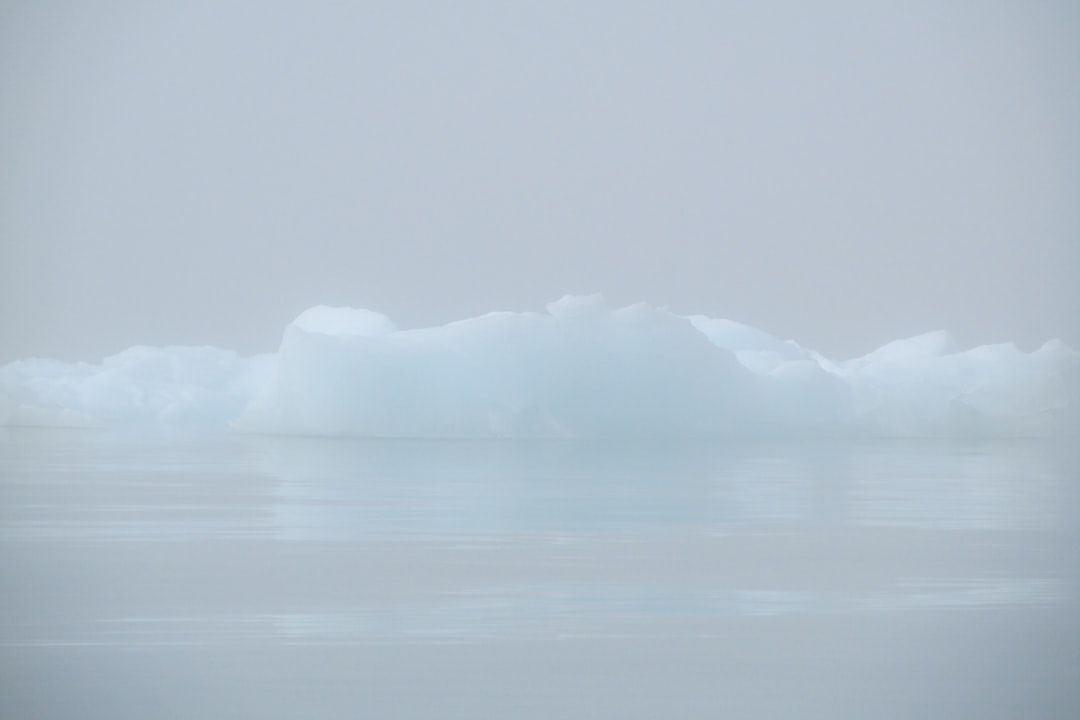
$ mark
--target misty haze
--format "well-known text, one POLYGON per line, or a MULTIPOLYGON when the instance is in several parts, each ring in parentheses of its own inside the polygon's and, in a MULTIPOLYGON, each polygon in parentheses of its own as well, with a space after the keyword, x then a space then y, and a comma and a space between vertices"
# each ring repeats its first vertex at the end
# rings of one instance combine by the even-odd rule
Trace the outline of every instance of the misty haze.
POLYGON ((1080 10, 1066 3, 741 6, 725 3, 192 2, 174 6, 8 2, 0 11, 0 715, 7 719, 122 718, 1060 718, 1080 715, 1080 324, 1080 43, 1080 10))

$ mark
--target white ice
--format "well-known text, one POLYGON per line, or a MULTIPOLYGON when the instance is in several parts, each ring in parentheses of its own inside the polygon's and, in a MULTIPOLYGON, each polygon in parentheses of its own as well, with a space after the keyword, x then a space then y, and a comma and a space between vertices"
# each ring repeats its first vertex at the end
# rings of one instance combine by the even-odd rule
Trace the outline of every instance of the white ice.
POLYGON ((175 426, 254 432, 390 437, 997 437, 1049 435, 1076 416, 1080 355, 1057 340, 1026 354, 1010 343, 959 351, 948 333, 936 332, 892 342, 865 356, 840 362, 747 325, 700 316, 683 317, 643 304, 613 309, 595 295, 564 298, 548 305, 545 312, 499 312, 425 329, 397 330, 387 317, 367 310, 318 306, 303 313, 285 329, 278 353, 244 358, 222 349, 189 347, 133 348, 94 364, 25 359, 0 368, 0 425, 175 426))

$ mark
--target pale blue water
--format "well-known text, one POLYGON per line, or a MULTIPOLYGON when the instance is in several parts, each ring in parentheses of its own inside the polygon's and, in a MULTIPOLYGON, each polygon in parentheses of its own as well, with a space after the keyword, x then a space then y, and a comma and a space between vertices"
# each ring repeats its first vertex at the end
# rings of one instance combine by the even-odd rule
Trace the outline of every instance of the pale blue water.
POLYGON ((1047 442, 966 443, 895 441, 854 444, 768 444, 386 441, 237 436, 136 436, 83 431, 0 430, 0 718, 298 717, 429 718, 816 718, 897 717, 1060 718, 1080 715, 1080 504, 1074 450, 1047 442))

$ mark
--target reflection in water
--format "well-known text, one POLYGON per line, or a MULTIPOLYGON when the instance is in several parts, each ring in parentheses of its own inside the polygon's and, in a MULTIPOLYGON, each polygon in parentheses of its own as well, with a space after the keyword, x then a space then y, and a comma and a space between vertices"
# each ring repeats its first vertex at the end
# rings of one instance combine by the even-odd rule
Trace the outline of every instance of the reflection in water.
POLYGON ((912 456, 899 449, 864 458, 855 474, 857 479, 852 490, 853 520, 860 524, 994 529, 993 528, 1049 526, 1061 509, 1053 506, 1059 490, 1060 470, 1030 445, 1015 443, 1002 446, 944 447, 929 455, 912 456))
POLYGON ((266 471, 280 480, 274 517, 280 536, 291 539, 340 539, 384 534, 567 533, 685 531, 844 525, 1001 529, 1022 526, 1045 526, 1054 521, 1059 471, 1037 442, 979 445, 932 443, 887 443, 825 446, 640 443, 633 446, 580 442, 481 442, 367 441, 261 438, 251 440, 266 471))
MULTIPOLYGON (((102 433, 3 430, 0 444, 0 716, 70 717, 73 703, 51 691, 57 674, 92 697, 90 718, 147 717, 176 678, 205 677, 203 685, 172 694, 172 702, 214 697, 221 671, 237 679, 215 707, 190 706, 185 716, 269 716, 249 687, 334 698, 323 711, 290 716, 359 716, 368 698, 383 697, 382 716, 429 717, 424 708, 397 714, 400 705, 445 675, 460 717, 517 717, 512 704, 484 713, 494 672, 512 700, 539 681, 591 708, 637 686, 652 696, 694 700, 682 717, 724 717, 714 698, 743 695, 741 717, 872 717, 889 714, 876 704, 836 714, 818 689, 835 677, 863 679, 882 697, 910 697, 913 687, 951 699, 950 711, 913 705, 909 717, 992 717, 1000 702, 968 702, 971 689, 1015 687, 1018 697, 1046 698, 1043 717, 1075 716, 1080 644, 1076 465, 1044 442, 806 444, 382 441, 240 436, 134 437, 102 433), (799 712, 761 712, 765 698, 800 697, 799 712), (130 688, 141 689, 151 700, 125 714, 130 688)), ((655 708, 636 717, 661 717, 667 708, 655 708)))
POLYGON ((802 444, 721 445, 700 443, 643 442, 632 444, 561 441, 388 441, 278 437, 129 437, 86 431, 3 431, 1 538, 174 540, 186 537, 274 537, 291 540, 340 540, 379 536, 563 534, 762 531, 812 527, 875 526, 990 529, 1049 527, 1061 519, 1062 469, 1043 441, 978 444, 909 441, 826 445, 802 444))
POLYGON ((844 597, 842 601, 822 593, 744 589, 681 593, 638 587, 514 587, 472 592, 439 606, 322 613, 283 614, 272 617, 277 632, 296 642, 369 642, 404 637, 418 639, 441 638, 475 642, 484 638, 539 634, 558 637, 605 636, 630 637, 664 632, 707 637, 723 628, 715 623, 735 617, 758 617, 868 611, 902 611, 933 608, 973 609, 1014 606, 1047 607, 1061 603, 1063 590, 1056 579, 1003 578, 993 581, 983 579, 901 587, 887 594, 844 597), (650 625, 673 618, 685 621, 681 624, 650 625))
POLYGON ((1050 607, 1062 603, 1067 592, 1061 580, 1033 578, 974 579, 902 584, 884 593, 849 594, 841 598, 829 593, 751 589, 726 589, 691 592, 647 587, 549 586, 514 586, 478 589, 446 594, 432 602, 401 607, 366 607, 332 611, 240 615, 109 618, 83 627, 57 628, 23 637, 7 637, 0 646, 103 646, 196 645, 270 637, 289 643, 344 644, 383 642, 481 642, 495 638, 522 637, 630 637, 662 634, 714 637, 731 618, 931 609, 963 610, 1014 607, 1050 607))

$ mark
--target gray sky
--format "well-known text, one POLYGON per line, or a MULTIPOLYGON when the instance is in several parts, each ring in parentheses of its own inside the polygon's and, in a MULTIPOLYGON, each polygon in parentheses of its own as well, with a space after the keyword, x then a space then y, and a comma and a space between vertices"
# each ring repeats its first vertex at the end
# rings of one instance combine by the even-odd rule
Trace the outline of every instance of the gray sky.
POLYGON ((0 13, 0 362, 33 355, 92 360, 134 344, 212 344, 248 352, 275 349, 284 323, 314 303, 371 307, 408 326, 438 323, 495 309, 537 309, 564 293, 603 291, 614 304, 641 301, 748 322, 832 355, 856 355, 897 336, 950 328, 964 345, 1016 339, 1026 349, 1054 336, 1080 347, 1080 4, 1061 1, 844 3, 576 2, 64 2, 5 2, 0 13))

